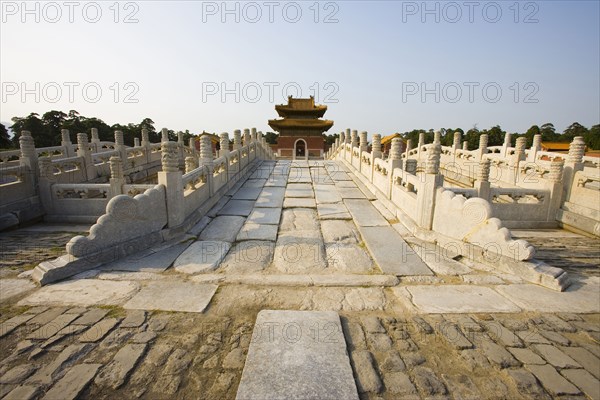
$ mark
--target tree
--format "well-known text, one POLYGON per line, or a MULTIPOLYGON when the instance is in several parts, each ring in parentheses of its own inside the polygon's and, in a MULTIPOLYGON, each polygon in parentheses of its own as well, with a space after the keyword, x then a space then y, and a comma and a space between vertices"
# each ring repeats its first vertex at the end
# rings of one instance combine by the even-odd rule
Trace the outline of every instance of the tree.
POLYGON ((541 134, 540 126, 536 125, 532 125, 527 131, 524 136, 527 140, 527 148, 531 147, 533 143, 533 137, 538 134, 541 134))
POLYGON ((265 137, 266 142, 270 144, 277 144, 278 134, 273 132, 266 132, 265 137))
POLYGON ((39 114, 35 113, 31 113, 26 117, 20 118, 15 116, 11 119, 13 123, 11 126, 14 136, 12 140, 15 147, 19 147, 19 138, 22 131, 30 131, 34 140, 36 147, 47 147, 57 145, 52 139, 47 137, 46 132, 47 132, 43 123, 39 118, 39 114))
POLYGON ((324 140, 326 144, 330 146, 334 144, 335 143, 335 139, 339 137, 339 134, 337 133, 333 134, 328 134, 330 135, 323 134, 324 140))
POLYGON ((588 133, 588 129, 583 126, 579 123, 575 122, 568 126, 563 133, 560 141, 567 142, 571 142, 575 136, 584 136, 588 133))
POLYGON ((0 148, 6 149, 7 148, 11 147, 11 142, 9 137, 7 128, 2 124, 0 122, 0 148))
POLYGON ((584 134, 584 140, 589 149, 598 150, 600 150, 600 124, 597 124, 592 126, 586 134, 584 134))
POLYGON ((550 142, 551 141, 555 141, 557 140, 559 135, 557 135, 554 125, 551 123, 544 123, 540 128, 540 133, 542 136, 542 141, 550 142))

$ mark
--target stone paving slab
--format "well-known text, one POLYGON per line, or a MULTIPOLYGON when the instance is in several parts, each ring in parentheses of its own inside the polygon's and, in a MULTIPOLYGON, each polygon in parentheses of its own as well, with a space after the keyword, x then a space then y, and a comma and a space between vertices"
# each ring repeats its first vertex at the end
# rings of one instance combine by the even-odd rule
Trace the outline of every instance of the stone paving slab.
POLYGON ((124 259, 112 262, 101 267, 102 271, 122 271, 145 272, 162 272, 169 268, 185 249, 192 243, 184 237, 181 242, 159 250, 149 249, 148 251, 133 255, 124 259))
POLYGON ((348 273, 368 273, 373 268, 373 262, 367 253, 360 247, 354 244, 346 244, 334 243, 326 246, 326 252, 328 267, 336 271, 348 273))
POLYGON ((252 240, 239 242, 235 244, 221 264, 220 270, 224 270, 228 273, 249 273, 261 271, 268 267, 272 262, 274 250, 274 243, 269 241, 264 241, 252 240))
POLYGON ((321 223, 321 229, 324 240, 326 244, 357 244, 360 237, 353 222, 344 220, 323 220, 321 223))
POLYGON ((267 181, 267 177, 263 177, 265 178, 259 179, 249 178, 242 186, 242 188, 263 188, 267 181))
POLYGON ((208 305, 218 287, 217 285, 199 284, 186 282, 168 281, 149 282, 145 287, 123 306, 126 309, 154 310, 171 311, 190 312, 201 313, 208 305))
POLYGON ((255 207, 263 207, 282 208, 284 199, 285 192, 285 188, 281 187, 265 187, 256 201, 255 207))
POLYGON ((180 272, 188 274, 204 273, 216 269, 227 253, 232 245, 228 242, 218 241, 198 241, 191 244, 175 261, 173 265, 174 269, 180 272))
POLYGON ((324 220, 347 220, 352 219, 352 217, 343 203, 335 203, 333 204, 317 204, 317 210, 319 219, 324 220))
POLYGON ((384 274, 394 274, 399 276, 414 275, 434 275, 431 271, 417 254, 408 245, 396 231, 395 229, 389 226, 362 227, 359 225, 358 229, 372 257, 384 274))
POLYGON ((283 187, 287 186, 288 180, 286 176, 276 175, 271 175, 265 185, 265 187, 283 187))
POLYGON ((311 168, 310 171, 312 182, 316 184, 333 185, 334 181, 331 178, 327 172, 325 168, 311 168))
POLYGON ((262 186, 258 187, 242 187, 233 195, 232 199, 239 200, 256 200, 259 196, 262 190, 262 186))
POLYGON ((32 306, 39 305, 63 305, 84 306, 107 305, 119 305, 126 301, 139 290, 140 286, 137 282, 84 279, 83 280, 65 281, 42 287, 31 295, 18 302, 17 305, 28 305, 32 306))
POLYGON ((273 264, 276 269, 282 272, 289 273, 302 273, 322 271, 327 267, 324 244, 320 237, 311 237, 299 236, 297 233, 302 231, 290 232, 290 235, 284 235, 280 234, 277 240, 273 260, 273 264))
MULTIPOLYGON (((513 303, 490 288, 467 285, 445 285, 441 286, 425 285, 405 286, 406 291, 410 294, 410 300, 419 312, 436 314, 443 313, 501 313, 520 312, 520 308, 513 303)), ((403 288, 393 288, 394 293, 402 299, 404 295, 398 290, 403 288)))
POLYGON ((334 187, 336 186, 328 185, 315 184, 314 187, 315 196, 317 204, 338 203, 342 201, 342 197, 339 195, 338 190, 334 187))
POLYGON ((212 220, 208 226, 201 232, 199 239, 207 241, 217 241, 234 242, 237 235, 246 220, 246 218, 238 216, 219 216, 212 220))
POLYGON ((294 399, 359 399, 338 314, 334 312, 280 311, 263 310, 258 314, 237 394, 236 399, 241 400, 251 399, 272 400, 285 398, 294 399), (319 333, 318 338, 310 331, 316 327, 319 333), (294 327, 284 331, 281 327, 294 327), (271 332, 269 327, 275 326, 275 330, 271 332))
POLYGON ((216 215, 238 216, 242 216, 247 217, 250 213, 254 207, 255 201, 249 200, 235 200, 233 199, 228 201, 225 205, 216 215))
POLYGON ((257 224, 278 225, 281 217, 281 208, 269 208, 255 207, 249 216, 247 222, 257 224))
POLYGON ((288 183, 311 183, 312 181, 310 173, 308 168, 291 168, 289 172, 288 179, 288 183))
POLYGON ((348 209, 357 225, 366 227, 379 226, 390 226, 387 221, 371 203, 371 202, 365 199, 345 199, 344 203, 348 209))
POLYGON ((240 231, 237 237, 237 241, 253 240, 257 240, 276 241, 277 237, 278 226, 276 225, 257 224, 255 223, 246 222, 240 231))
POLYGON ((267 286, 316 287, 356 287, 361 288, 370 286, 379 287, 390 287, 395 286, 400 282, 396 276, 388 275, 335 274, 246 274, 201 274, 191 278, 192 281, 200 283, 226 283, 267 286))
POLYGON ((44 396, 41 400, 54 400, 58 399, 67 400, 71 400, 76 399, 85 388, 93 379, 101 366, 101 364, 80 364, 71 368, 64 377, 59 380, 44 396))
POLYGON ((4 302, 12 297, 17 296, 30 290, 35 288, 37 286, 28 279, 0 279, 0 302, 4 302))
POLYGON ((338 191, 340 195, 343 199, 364 199, 366 198, 364 194, 356 187, 338 187, 338 191))
POLYGON ((289 183, 286 188, 285 197, 287 198, 291 197, 302 198, 314 198, 313 186, 311 184, 301 183, 289 183))
POLYGON ((590 277, 586 278, 581 278, 570 286, 565 292, 559 292, 536 285, 530 284, 518 284, 504 285, 496 287, 497 291, 523 309, 529 311, 552 312, 572 312, 579 313, 600 312, 600 302, 598 298, 600 291, 600 278, 596 277, 590 277))
POLYGON ((316 202, 314 198, 285 198, 283 204, 283 208, 315 208, 317 207, 316 202))

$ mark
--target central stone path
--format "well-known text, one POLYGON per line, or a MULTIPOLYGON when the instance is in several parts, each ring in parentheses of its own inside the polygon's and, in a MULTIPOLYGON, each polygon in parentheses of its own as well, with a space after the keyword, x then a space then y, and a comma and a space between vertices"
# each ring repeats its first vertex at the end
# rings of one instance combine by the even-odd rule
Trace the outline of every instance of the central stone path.
MULTIPOLYGON (((226 195, 227 201, 223 201, 209 213, 213 217, 199 235, 199 241, 190 246, 174 263, 176 271, 193 274, 212 272, 230 274, 305 275, 339 274, 346 275, 364 275, 356 280, 358 286, 369 282, 365 277, 375 274, 387 274, 391 276, 432 275, 432 271, 408 245, 389 222, 397 222, 390 212, 383 214, 372 204, 375 197, 360 185, 354 182, 343 164, 331 161, 281 161, 262 163, 248 179, 226 195)), ((373 279, 373 285, 380 285, 381 279, 373 279)))

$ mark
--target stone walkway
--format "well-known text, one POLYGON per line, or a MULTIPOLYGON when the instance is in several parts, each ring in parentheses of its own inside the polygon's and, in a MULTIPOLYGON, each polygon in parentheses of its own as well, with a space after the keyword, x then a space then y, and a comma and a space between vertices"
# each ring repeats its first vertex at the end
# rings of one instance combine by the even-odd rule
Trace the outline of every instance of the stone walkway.
POLYGON ((328 162, 264 162, 247 181, 232 189, 184 239, 47 287, 35 288, 27 278, 29 265, 55 256, 69 238, 85 228, 39 226, 1 234, 3 263, 0 272, 0 399, 57 398, 199 398, 235 398, 259 310, 338 311, 356 387, 362 399, 435 398, 522 398, 579 397, 600 398, 600 324, 599 241, 563 231, 515 231, 515 235, 532 241, 548 264, 558 260, 576 280, 567 293, 558 293, 470 263, 412 237, 400 222, 340 164, 328 162))

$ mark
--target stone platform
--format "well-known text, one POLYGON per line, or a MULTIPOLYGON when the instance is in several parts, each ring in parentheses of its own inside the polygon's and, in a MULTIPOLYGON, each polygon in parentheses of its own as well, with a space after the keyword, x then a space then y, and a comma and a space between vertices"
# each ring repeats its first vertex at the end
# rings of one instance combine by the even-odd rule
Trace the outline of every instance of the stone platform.
POLYGON ((337 162, 263 163, 248 180, 229 193, 185 238, 126 261, 118 262, 39 289, 27 278, 33 264, 59 255, 68 239, 87 227, 56 227, 45 225, 0 234, 2 255, 0 265, 0 399, 35 399, 61 392, 64 398, 189 398, 202 393, 211 398, 236 398, 261 310, 322 311, 339 316, 356 392, 361 399, 434 398, 597 398, 600 360, 599 240, 559 230, 512 232, 536 245, 541 259, 567 269, 575 283, 563 294, 464 260, 416 238, 363 186, 337 162), (380 248, 392 238, 398 245, 391 249, 380 248))

